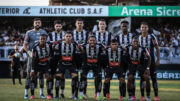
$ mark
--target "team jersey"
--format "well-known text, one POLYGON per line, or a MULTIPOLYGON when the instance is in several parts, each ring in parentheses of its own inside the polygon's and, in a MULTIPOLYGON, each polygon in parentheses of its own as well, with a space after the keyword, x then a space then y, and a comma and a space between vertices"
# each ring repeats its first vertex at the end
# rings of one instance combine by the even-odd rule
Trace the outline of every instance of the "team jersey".
POLYGON ((84 47, 83 48, 85 52, 84 55, 84 63, 91 66, 95 64, 96 65, 98 65, 100 61, 100 55, 103 49, 103 46, 100 44, 96 44, 96 46, 92 48, 91 46, 90 48, 90 44, 86 44, 82 46, 84 47))
POLYGON ((24 41, 25 42, 29 44, 29 50, 31 51, 35 44, 36 43, 38 42, 41 34, 47 34, 45 30, 41 29, 37 32, 33 29, 28 31, 27 30, 24 41))
POLYGON ((85 30, 81 31, 83 32, 78 32, 75 30, 73 30, 73 38, 76 43, 81 44, 86 44, 87 42, 88 36, 88 32, 85 30))
POLYGON ((57 33, 54 31, 50 33, 48 39, 48 41, 52 42, 51 43, 64 39, 65 32, 63 30, 61 33, 57 33))
POLYGON ((97 37, 96 38, 98 44, 106 45, 106 46, 110 45, 110 42, 112 38, 111 36, 112 34, 107 31, 104 32, 106 33, 101 33, 98 31, 97 31, 93 34, 97 37))
POLYGON ((58 58, 60 64, 65 65, 74 65, 75 63, 75 58, 74 60, 76 53, 76 52, 78 49, 77 44, 75 43, 66 44, 65 41, 63 41, 59 43, 55 46, 56 51, 57 49, 59 53, 58 58))
POLYGON ((112 50, 112 48, 107 48, 106 55, 108 56, 106 56, 108 64, 108 67, 120 67, 120 65, 122 54, 122 48, 118 47, 119 48, 115 51, 112 50))
POLYGON ((133 35, 132 33, 129 33, 126 35, 121 34, 116 36, 118 41, 119 41, 120 46, 122 47, 126 46, 131 45, 132 41, 133 35))
POLYGON ((150 49, 150 54, 153 60, 154 58, 154 50, 155 46, 158 46, 158 42, 157 39, 154 34, 149 34, 145 37, 142 37, 142 35, 139 36, 139 45, 142 47, 144 47, 148 49, 149 51, 150 49))
POLYGON ((33 69, 37 66, 45 66, 49 65, 50 60, 53 55, 52 52, 52 45, 50 43, 46 43, 45 46, 46 47, 41 48, 38 42, 34 47, 32 51, 33 51, 32 64, 32 69, 33 69))
POLYGON ((128 48, 128 52, 130 60, 130 61, 132 64, 136 64, 136 65, 140 63, 143 63, 144 61, 144 59, 149 59, 147 58, 151 55, 150 54, 147 48, 141 47, 140 47, 136 50, 132 47, 134 46, 129 46, 128 48))

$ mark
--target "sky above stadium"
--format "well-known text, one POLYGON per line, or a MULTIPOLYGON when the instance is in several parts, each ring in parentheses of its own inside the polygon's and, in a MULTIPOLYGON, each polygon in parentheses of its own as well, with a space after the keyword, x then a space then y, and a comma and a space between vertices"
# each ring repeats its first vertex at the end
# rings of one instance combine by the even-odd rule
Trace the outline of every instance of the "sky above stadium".
POLYGON ((49 0, 0 0, 0 6, 48 6, 49 2, 49 0))

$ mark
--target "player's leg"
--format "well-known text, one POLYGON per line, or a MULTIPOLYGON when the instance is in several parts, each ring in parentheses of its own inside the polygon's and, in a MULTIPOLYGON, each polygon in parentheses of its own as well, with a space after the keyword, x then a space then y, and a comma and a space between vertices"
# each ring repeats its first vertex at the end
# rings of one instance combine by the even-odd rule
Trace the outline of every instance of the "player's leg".
POLYGON ((30 99, 34 99, 35 97, 34 93, 35 87, 35 81, 37 76, 37 72, 32 73, 34 74, 31 73, 30 81, 31 79, 30 83, 31 95, 30 99))
POLYGON ((50 73, 45 73, 46 80, 47 92, 48 96, 47 94, 47 99, 52 99, 51 92, 51 91, 53 87, 52 86, 52 79, 50 73))
POLYGON ((78 99, 78 90, 79 86, 78 77, 78 73, 74 72, 71 72, 72 78, 72 87, 74 87, 74 98, 75 100, 78 99))
POLYGON ((61 76, 63 77, 60 82, 61 90, 61 95, 60 93, 61 97, 61 98, 65 98, 64 94, 65 84, 65 75, 61 76))
POLYGON ((159 101, 160 100, 158 96, 158 84, 156 74, 156 69, 155 64, 151 64, 150 70, 150 74, 151 78, 154 91, 155 98, 154 99, 155 101, 159 101))
POLYGON ((17 72, 17 76, 19 80, 19 84, 21 84, 22 86, 21 77, 21 72, 20 67, 17 72))
POLYGON ((120 100, 123 100, 126 96, 126 88, 125 75, 125 70, 122 70, 125 68, 120 67, 117 73, 116 74, 118 75, 119 79, 119 86, 120 96, 120 100))
POLYGON ((143 76, 146 83, 146 89, 147 101, 150 101, 150 94, 151 88, 149 87, 151 87, 150 83, 150 79, 149 75, 150 77, 149 73, 145 72, 147 71, 145 69, 143 76))
MULTIPOLYGON (((42 67, 41 70, 39 68, 40 72, 39 70, 38 75, 40 89, 40 98, 44 98, 42 99, 46 98, 44 94, 44 75, 43 77, 44 73, 42 70, 42 67)), ((36 80, 37 80, 37 79, 36 78, 36 80)))
POLYGON ((14 70, 14 66, 12 70, 11 68, 11 72, 13 85, 15 85, 15 77, 16 73, 15 72, 17 71, 14 70))
POLYGON ((83 99, 84 91, 85 86, 86 88, 86 84, 85 84, 87 80, 87 75, 89 70, 89 66, 84 66, 83 68, 82 66, 82 71, 80 81, 80 99, 83 99))
POLYGON ((31 57, 28 57, 27 62, 26 68, 27 72, 25 83, 25 92, 24 97, 25 99, 29 98, 28 94, 28 90, 30 86, 30 77, 31 63, 31 57))
POLYGON ((104 99, 110 99, 110 93, 109 95, 110 85, 110 81, 112 77, 113 73, 113 70, 111 68, 107 68, 107 70, 105 76, 105 80, 103 84, 103 91, 104 99))
POLYGON ((93 72, 94 72, 95 80, 95 91, 97 91, 97 98, 95 99, 99 100, 100 98, 101 91, 102 87, 102 75, 101 68, 99 67, 94 67, 93 72))

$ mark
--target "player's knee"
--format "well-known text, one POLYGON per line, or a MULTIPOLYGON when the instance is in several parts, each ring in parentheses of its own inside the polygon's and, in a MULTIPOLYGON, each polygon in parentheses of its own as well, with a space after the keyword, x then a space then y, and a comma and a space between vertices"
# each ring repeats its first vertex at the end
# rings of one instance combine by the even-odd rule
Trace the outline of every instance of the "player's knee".
POLYGON ((78 74, 74 73, 72 73, 72 77, 74 78, 78 77, 78 74))
POLYGON ((49 74, 45 74, 45 76, 48 81, 51 80, 51 75, 49 74))
POLYGON ((120 77, 120 83, 125 83, 125 78, 120 77))
POLYGON ((128 81, 133 81, 134 78, 133 75, 129 75, 128 77, 128 81))
POLYGON ((105 78, 105 81, 103 82, 108 83, 110 82, 110 78, 105 78))

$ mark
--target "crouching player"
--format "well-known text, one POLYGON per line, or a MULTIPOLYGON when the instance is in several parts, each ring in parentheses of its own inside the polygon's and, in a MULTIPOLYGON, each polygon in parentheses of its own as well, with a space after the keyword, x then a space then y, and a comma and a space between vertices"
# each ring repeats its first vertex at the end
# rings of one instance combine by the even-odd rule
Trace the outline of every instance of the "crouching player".
POLYGON ((77 44, 73 42, 72 37, 72 32, 69 32, 69 31, 65 33, 65 40, 59 43, 55 46, 55 49, 58 50, 59 54, 58 58, 59 58, 58 60, 59 64, 57 65, 59 65, 57 69, 56 70, 56 80, 60 81, 58 82, 62 81, 63 77, 64 73, 65 75, 66 68, 71 73, 72 77, 72 84, 74 88, 74 95, 75 93, 74 99, 77 100, 78 98, 78 85, 79 87, 78 79, 78 75, 76 70, 75 72, 76 67, 75 63, 75 59, 74 59, 76 54, 75 54, 78 49, 78 48, 77 44))
MULTIPOLYGON (((47 40, 47 35, 43 34, 41 35, 40 36, 40 42, 35 45, 33 49, 32 65, 31 74, 30 72, 31 80, 31 86, 30 84, 31 90, 31 95, 30 99, 34 99, 35 98, 34 94, 35 84, 36 78, 39 77, 39 79, 43 78, 44 73, 45 74, 47 86, 47 92, 48 94, 47 99, 52 99, 51 93, 50 93, 52 89, 52 82, 50 73, 51 73, 50 63, 49 63, 52 53, 52 49, 50 44, 46 42, 47 40)), ((40 89, 42 89, 43 89, 44 85, 44 81, 42 81, 40 85, 40 89)), ((43 92, 39 92, 42 93, 43 95, 43 92)), ((44 90, 40 90, 42 91, 44 90)))
MULTIPOLYGON (((81 46, 82 50, 81 48, 83 55, 83 66, 81 75, 80 84, 80 99, 83 99, 83 91, 86 86, 87 76, 88 72, 91 70, 93 71, 95 79, 95 91, 97 91, 97 95, 96 99, 98 100, 100 99, 100 95, 102 86, 102 74, 100 64, 100 55, 103 49, 103 46, 101 44, 97 44, 96 38, 93 34, 92 36, 89 36, 88 40, 88 44, 85 44, 82 48, 81 46)), ((86 98, 85 96, 84 98, 86 98)))
POLYGON ((132 41, 132 46, 129 46, 128 49, 128 54, 129 52, 128 57, 129 55, 130 65, 128 71, 128 83, 127 87, 128 85, 129 100, 132 101, 130 100, 134 100, 136 99, 132 99, 135 97, 132 97, 133 91, 133 85, 134 77, 136 73, 136 70, 138 70, 141 77, 142 79, 143 77, 146 82, 146 87, 147 97, 147 101, 150 101, 150 74, 149 67, 151 62, 151 58, 149 53, 147 49, 139 46, 138 42, 138 38, 136 37, 134 37, 132 41), (146 62, 148 59, 148 63, 146 62))
POLYGON ((118 41, 115 39, 111 40, 111 41, 109 49, 108 47, 106 53, 107 57, 106 55, 107 60, 106 61, 108 64, 107 71, 105 77, 103 92, 104 92, 104 99, 109 99, 109 94, 107 93, 110 87, 110 80, 112 77, 115 72, 117 76, 118 76, 119 80, 119 89, 120 93, 121 97, 120 95, 120 100, 122 100, 122 96, 125 96, 124 92, 125 88, 123 88, 125 84, 125 73, 122 66, 120 65, 122 54, 122 50, 119 46, 118 48, 118 41))

